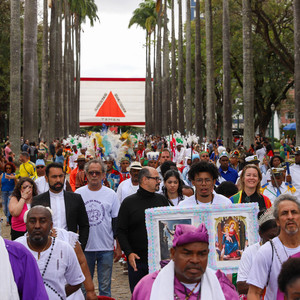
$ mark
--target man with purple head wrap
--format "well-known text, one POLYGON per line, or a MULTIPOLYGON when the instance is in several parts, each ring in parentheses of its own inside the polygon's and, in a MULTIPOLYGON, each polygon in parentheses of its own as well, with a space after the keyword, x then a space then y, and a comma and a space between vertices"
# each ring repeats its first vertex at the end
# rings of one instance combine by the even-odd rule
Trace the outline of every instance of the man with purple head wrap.
POLYGON ((222 272, 213 270, 207 267, 208 260, 209 246, 208 242, 209 240, 207 230, 203 223, 197 228, 192 225, 180 224, 176 226, 173 242, 173 246, 171 249, 171 261, 162 269, 146 276, 142 278, 135 288, 132 296, 132 300, 137 300, 141 299, 146 300, 171 300, 175 299, 178 300, 185 299, 194 300, 198 299, 207 300, 222 299, 231 300, 240 299, 234 287, 222 272))

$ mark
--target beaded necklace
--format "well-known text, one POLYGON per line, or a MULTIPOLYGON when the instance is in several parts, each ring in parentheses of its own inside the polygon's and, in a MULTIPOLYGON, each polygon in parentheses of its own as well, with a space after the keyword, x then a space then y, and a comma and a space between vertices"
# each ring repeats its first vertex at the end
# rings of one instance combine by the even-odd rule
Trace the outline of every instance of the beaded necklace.
MULTIPOLYGON (((200 283, 201 282, 200 280, 188 294, 187 291, 187 290, 185 286, 184 285, 185 292, 185 296, 184 300, 188 300, 190 298, 194 291, 200 283)), ((201 290, 201 284, 199 290, 197 297, 197 300, 201 299, 200 298, 201 290)), ((177 294, 175 293, 177 292, 174 292, 174 296, 176 299, 177 300, 181 300, 177 294)))
MULTIPOLYGON (((44 276, 48 266, 51 259, 55 243, 56 238, 54 236, 53 239, 50 252, 47 260, 46 263, 42 272, 42 278, 44 279, 44 276)), ((46 286, 50 289, 62 300, 64 299, 55 288, 54 288, 44 280, 43 280, 45 286, 46 286)))

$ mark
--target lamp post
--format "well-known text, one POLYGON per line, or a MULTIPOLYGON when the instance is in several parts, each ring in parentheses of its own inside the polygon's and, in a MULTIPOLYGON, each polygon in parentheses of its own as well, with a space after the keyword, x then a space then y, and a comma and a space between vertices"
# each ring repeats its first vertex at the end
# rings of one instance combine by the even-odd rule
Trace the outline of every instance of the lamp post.
POLYGON ((274 102, 271 106, 272 116, 272 146, 274 152, 274 119, 275 107, 274 102))

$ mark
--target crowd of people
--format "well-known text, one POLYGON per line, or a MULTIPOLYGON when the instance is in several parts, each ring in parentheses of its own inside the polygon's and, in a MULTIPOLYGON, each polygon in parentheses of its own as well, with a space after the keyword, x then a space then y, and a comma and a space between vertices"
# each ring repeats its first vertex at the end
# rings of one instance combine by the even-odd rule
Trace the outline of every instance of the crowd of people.
POLYGON ((300 296, 300 200, 300 149, 288 138, 282 140, 278 155, 267 139, 257 136, 249 149, 244 146, 242 138, 235 140, 233 149, 224 147, 220 138, 215 141, 201 141, 194 135, 184 136, 178 133, 167 137, 143 135, 117 134, 107 131, 99 133, 91 132, 85 136, 76 136, 54 141, 48 146, 44 140, 37 144, 25 140, 18 158, 11 150, 11 144, 7 142, 0 159, 2 201, 7 225, 11 227, 11 241, 0 239, 0 254, 4 259, 5 280, 0 280, 0 290, 6 285, 4 299, 97 299, 93 278, 96 269, 100 297, 111 297, 111 282, 113 262, 120 262, 124 267, 124 274, 128 274, 129 284, 133 299, 262 299, 295 299, 292 295, 300 296), (176 207, 202 207, 219 204, 229 207, 243 203, 257 203, 260 242, 241 249, 234 223, 224 226, 223 241, 218 243, 217 248, 221 260, 240 259, 238 273, 229 276, 208 266, 209 240, 207 229, 203 223, 198 227, 185 224, 177 225, 174 232, 170 254, 171 260, 161 262, 162 270, 149 274, 148 266, 148 240, 145 219, 145 209, 165 206, 176 207), (37 287, 29 290, 27 267, 37 287), (294 156, 294 164, 289 164, 294 156))

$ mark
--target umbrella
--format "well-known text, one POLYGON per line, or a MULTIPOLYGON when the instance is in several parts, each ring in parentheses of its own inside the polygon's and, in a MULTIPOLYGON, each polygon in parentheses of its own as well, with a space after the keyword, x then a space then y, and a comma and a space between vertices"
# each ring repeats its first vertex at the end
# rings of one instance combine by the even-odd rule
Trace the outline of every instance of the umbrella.
POLYGON ((291 123, 289 124, 284 127, 283 126, 283 130, 296 130, 296 123, 291 123))

